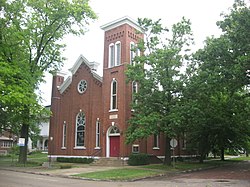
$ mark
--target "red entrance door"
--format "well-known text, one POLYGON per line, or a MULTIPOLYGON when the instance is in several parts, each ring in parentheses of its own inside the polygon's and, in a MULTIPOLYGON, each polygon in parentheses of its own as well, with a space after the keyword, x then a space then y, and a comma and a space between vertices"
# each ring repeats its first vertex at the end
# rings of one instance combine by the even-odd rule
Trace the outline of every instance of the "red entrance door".
POLYGON ((120 136, 110 136, 110 157, 119 157, 120 149, 120 136))

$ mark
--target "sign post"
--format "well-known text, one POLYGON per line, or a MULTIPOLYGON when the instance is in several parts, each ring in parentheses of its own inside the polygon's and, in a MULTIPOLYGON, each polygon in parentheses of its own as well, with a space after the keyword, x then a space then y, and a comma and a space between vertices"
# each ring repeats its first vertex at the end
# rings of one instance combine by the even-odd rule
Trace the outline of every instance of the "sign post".
POLYGON ((25 146, 25 138, 19 138, 18 141, 18 146, 25 146))
POLYGON ((50 148, 49 161, 49 168, 51 168, 51 159, 52 149, 52 145, 53 137, 51 135, 50 140, 50 145, 49 143, 50 148))
POLYGON ((175 160, 174 149, 177 145, 178 144, 176 138, 175 140, 174 138, 170 140, 170 144, 173 149, 173 166, 175 169, 175 160))

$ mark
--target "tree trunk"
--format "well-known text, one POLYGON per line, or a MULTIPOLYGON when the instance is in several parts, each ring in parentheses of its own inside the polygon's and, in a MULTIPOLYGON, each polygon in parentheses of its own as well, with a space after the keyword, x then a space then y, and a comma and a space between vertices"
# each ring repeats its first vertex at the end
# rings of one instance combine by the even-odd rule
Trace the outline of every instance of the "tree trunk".
POLYGON ((165 152, 164 166, 165 165, 171 165, 171 153, 170 142, 170 138, 168 137, 167 136, 165 140, 166 142, 165 149, 166 147, 165 152))
POLYGON ((221 148, 221 161, 224 161, 225 160, 224 155, 224 148, 221 148))
POLYGON ((19 157, 19 163, 25 164, 27 161, 27 152, 28 148, 27 150, 28 138, 28 133, 29 125, 26 124, 22 124, 21 131, 21 136, 19 137, 24 138, 25 138, 25 144, 24 146, 20 146, 19 157))
POLYGON ((249 157, 249 152, 246 148, 246 157, 249 157))

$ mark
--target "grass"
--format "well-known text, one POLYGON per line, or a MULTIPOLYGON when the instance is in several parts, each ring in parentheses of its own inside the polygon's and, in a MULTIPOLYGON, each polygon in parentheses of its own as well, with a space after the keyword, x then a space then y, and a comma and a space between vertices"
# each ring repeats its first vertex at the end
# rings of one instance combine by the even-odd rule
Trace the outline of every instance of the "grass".
POLYGON ((175 167, 171 166, 167 166, 162 164, 155 164, 142 166, 138 166, 126 168, 109 170, 103 171, 94 172, 78 174, 73 176, 95 179, 104 180, 132 180, 140 178, 149 177, 162 174, 169 172, 176 172, 181 171, 192 170, 200 168, 206 168, 218 166, 225 164, 229 164, 234 162, 246 160, 249 160, 249 157, 238 157, 240 158, 236 158, 224 161, 216 160, 205 161, 204 163, 192 162, 177 162, 175 163, 175 167))
POLYGON ((28 167, 32 167, 41 166, 43 162, 47 162, 48 160, 47 154, 46 153, 36 152, 32 152, 32 153, 27 155, 27 163, 23 164, 18 163, 18 155, 2 156, 0 156, 0 165, 3 166, 9 166, 24 167, 22 166, 28 167))
POLYGON ((215 164, 200 163, 194 162, 177 162, 173 168, 173 166, 169 166, 161 164, 157 164, 144 166, 142 167, 149 169, 154 169, 168 171, 178 171, 194 169, 201 168, 205 168, 215 164))
POLYGON ((155 176, 169 172, 174 172, 187 170, 201 168, 205 168, 216 165, 214 164, 216 163, 210 163, 212 164, 207 163, 199 164, 201 163, 191 162, 177 162, 176 164, 175 162, 175 167, 171 166, 167 166, 162 164, 156 164, 141 166, 137 166, 126 168, 109 170, 105 171, 101 171, 95 172, 85 173, 74 175, 72 176, 95 179, 104 180, 132 180, 140 178, 155 176))
MULTIPOLYGON (((201 164, 197 162, 176 162, 175 167, 171 166, 166 166, 162 164, 156 164, 141 166, 129 167, 125 167, 121 169, 117 169, 102 171, 87 173, 83 173, 75 175, 74 176, 86 178, 105 180, 131 180, 153 176, 162 174, 170 172, 175 172, 187 170, 191 170, 199 168, 206 168, 214 166, 218 166, 224 164, 229 164, 234 162, 238 162, 246 160, 250 160, 250 157, 240 156, 242 157, 233 158, 229 160, 224 161, 216 160, 212 160, 206 161, 201 164)), ((44 162, 48 162, 48 155, 40 152, 34 152, 28 155, 28 162, 24 165, 18 163, 18 155, 10 156, 0 156, 0 165, 4 166, 27 167, 35 167, 40 166, 44 162)), ((53 162, 53 169, 60 168, 61 163, 53 162)), ((78 166, 71 163, 73 168, 78 166)))
POLYGON ((250 156, 248 157, 244 156, 240 156, 240 157, 230 159, 230 160, 239 161, 249 161, 250 160, 250 156))
POLYGON ((149 170, 133 168, 125 168, 121 169, 111 169, 113 170, 95 172, 85 173, 74 175, 75 176, 86 178, 96 179, 107 180, 130 180, 138 178, 142 178, 150 176, 153 176, 159 174, 164 172, 162 172, 149 170))

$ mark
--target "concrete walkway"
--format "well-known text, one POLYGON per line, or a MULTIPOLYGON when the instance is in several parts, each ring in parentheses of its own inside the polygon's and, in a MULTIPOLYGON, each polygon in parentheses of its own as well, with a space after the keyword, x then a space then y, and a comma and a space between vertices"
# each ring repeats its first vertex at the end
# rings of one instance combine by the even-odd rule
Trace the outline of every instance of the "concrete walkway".
POLYGON ((80 166, 76 166, 71 168, 65 169, 52 168, 38 167, 8 167, 0 166, 0 170, 5 170, 21 172, 28 173, 36 174, 53 176, 70 177, 73 175, 83 173, 95 172, 100 171, 104 171, 108 170, 121 168, 130 167, 130 166, 111 167, 103 166, 96 166, 82 165, 80 166))

